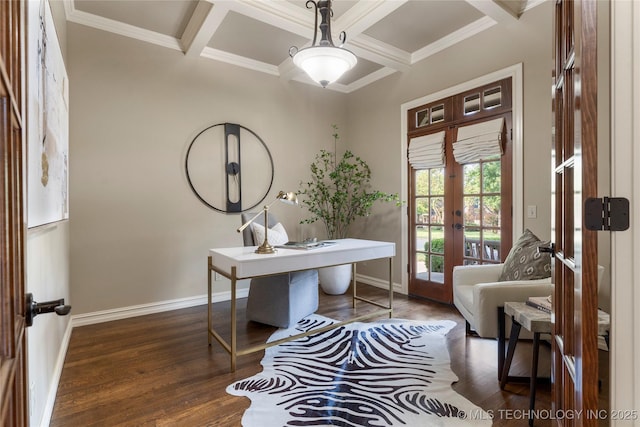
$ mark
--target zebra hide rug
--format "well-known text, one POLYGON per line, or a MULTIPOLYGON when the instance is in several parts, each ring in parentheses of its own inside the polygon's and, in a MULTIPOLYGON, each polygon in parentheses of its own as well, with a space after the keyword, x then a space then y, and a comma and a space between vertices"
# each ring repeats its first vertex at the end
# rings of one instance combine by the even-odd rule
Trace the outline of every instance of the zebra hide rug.
MULTIPOLYGON (((255 376, 233 383, 227 387, 227 392, 233 395, 248 397, 252 403, 242 417, 242 426, 249 427, 320 426, 446 426, 491 425, 490 415, 451 389, 451 384, 458 379, 451 370, 445 336, 456 323, 452 321, 425 322, 389 319, 383 321, 368 323, 354 323, 332 330, 268 348, 262 361, 263 371, 255 376)), ((334 321, 325 317, 313 315, 301 320, 295 328, 277 330, 271 337, 270 341, 302 331, 320 327, 334 321)))

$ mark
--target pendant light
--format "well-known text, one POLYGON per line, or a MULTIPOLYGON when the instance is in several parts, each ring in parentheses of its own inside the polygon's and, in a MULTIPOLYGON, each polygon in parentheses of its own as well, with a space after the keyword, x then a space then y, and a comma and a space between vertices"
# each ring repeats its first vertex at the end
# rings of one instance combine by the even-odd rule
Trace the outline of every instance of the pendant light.
POLYGON ((346 40, 346 34, 343 30, 340 34, 340 40, 342 44, 338 47, 334 45, 332 40, 330 20, 332 15, 331 0, 307 0, 306 5, 307 9, 315 8, 314 36, 312 45, 300 50, 294 46, 290 48, 289 53, 293 60, 294 64, 306 72, 309 77, 324 87, 340 78, 344 73, 356 65, 357 59, 353 53, 342 47, 346 40), (318 12, 322 20, 319 26, 321 34, 321 40, 316 45, 318 29, 318 12))

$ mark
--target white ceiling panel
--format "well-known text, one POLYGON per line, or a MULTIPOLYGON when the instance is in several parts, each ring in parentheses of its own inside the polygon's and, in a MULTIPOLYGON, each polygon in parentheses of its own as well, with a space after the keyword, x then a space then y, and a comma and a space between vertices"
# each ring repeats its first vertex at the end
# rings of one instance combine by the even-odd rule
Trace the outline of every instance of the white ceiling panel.
POLYGON ((308 39, 280 29, 276 27, 234 12, 229 12, 208 44, 210 47, 277 66, 289 57, 288 53, 291 46, 295 45, 299 47, 310 41, 308 39))
POLYGON ((452 1, 442 0, 440 1, 409 1, 381 20, 366 30, 364 34, 392 45, 410 53, 435 42, 448 34, 465 26, 485 16, 476 9, 463 1, 452 1), (398 23, 402 23, 401 27, 398 23))
POLYGON ((197 0, 75 0, 76 9, 90 14, 125 23, 137 27, 170 36, 180 38, 197 4, 197 0))

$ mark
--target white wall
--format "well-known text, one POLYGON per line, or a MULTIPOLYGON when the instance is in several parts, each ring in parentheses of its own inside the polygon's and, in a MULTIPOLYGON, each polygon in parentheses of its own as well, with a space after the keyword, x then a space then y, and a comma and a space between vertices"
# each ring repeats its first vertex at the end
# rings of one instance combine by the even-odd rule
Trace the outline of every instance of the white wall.
MULTIPOLYGON (((401 132, 400 110, 402 104, 516 64, 523 63, 524 77, 524 123, 523 127, 524 171, 524 206, 537 205, 537 219, 524 218, 524 225, 542 238, 550 236, 550 206, 551 90, 550 86, 551 60, 552 7, 550 2, 545 2, 524 14, 517 23, 508 26, 498 25, 416 64, 406 73, 393 75, 351 94, 348 100, 349 140, 352 150, 367 159, 372 169, 375 185, 384 191, 401 192, 401 176, 398 172, 402 161, 400 150, 401 132)), ((392 239, 400 246, 400 223, 370 222, 361 222, 359 232, 373 238, 392 239)), ((358 270, 365 275, 382 277, 383 272, 376 266, 364 266, 358 270)), ((389 211, 391 207, 377 206, 378 211, 389 211)), ((396 261, 396 272, 404 268, 396 261)))
MULTIPOLYGON (((269 147, 275 163, 275 175, 270 200, 281 190, 297 189, 299 181, 308 177, 308 166, 320 148, 333 149, 332 122, 344 129, 346 118, 346 95, 200 58, 189 58, 179 52, 71 23, 67 28, 70 84, 70 188, 71 290, 74 301, 74 313, 85 313, 206 295, 206 261, 208 248, 242 245, 241 235, 234 230, 240 225, 239 215, 216 212, 205 206, 194 196, 186 180, 183 166, 187 147, 197 133, 209 125, 225 122, 238 123, 256 132, 269 147)), ((273 208, 295 239, 304 211, 282 205, 273 208)), ((250 170, 243 172, 243 183, 251 182, 250 170)), ((222 281, 216 290, 227 290, 222 281)))
MULTIPOLYGON (((61 317, 54 314, 38 315, 32 327, 27 329, 28 361, 28 378, 30 425, 37 426, 45 416, 47 420, 53 408, 53 402, 65 354, 70 332, 69 324, 70 316, 61 317)), ((27 284, 26 291, 32 293, 36 301, 41 302, 63 298, 68 303, 72 303, 69 291, 69 225, 67 220, 53 224, 30 229, 27 234, 26 251, 27 284)))

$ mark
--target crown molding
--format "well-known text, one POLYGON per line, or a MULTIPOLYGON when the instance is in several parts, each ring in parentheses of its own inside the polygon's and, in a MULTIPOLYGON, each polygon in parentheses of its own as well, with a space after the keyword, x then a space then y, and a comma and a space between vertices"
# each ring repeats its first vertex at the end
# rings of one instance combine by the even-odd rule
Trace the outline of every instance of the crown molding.
MULTIPOLYGON (((131 25, 105 18, 74 9, 69 11, 67 17, 68 21, 128 37, 176 50, 182 51, 182 47, 180 41, 174 37, 162 34, 131 25)), ((67 10, 65 6, 66 14, 67 10)))
POLYGON ((276 76, 280 76, 279 70, 277 66, 230 53, 206 46, 203 50, 200 56, 206 58, 215 60, 257 71, 276 76))
POLYGON ((351 41, 349 47, 357 56, 399 71, 408 71, 411 61, 411 54, 407 52, 373 38, 364 34, 360 34, 351 41))
POLYGON ((398 70, 388 67, 384 67, 359 79, 352 83, 347 86, 349 93, 353 92, 375 82, 384 78, 390 75, 395 74, 398 70))

